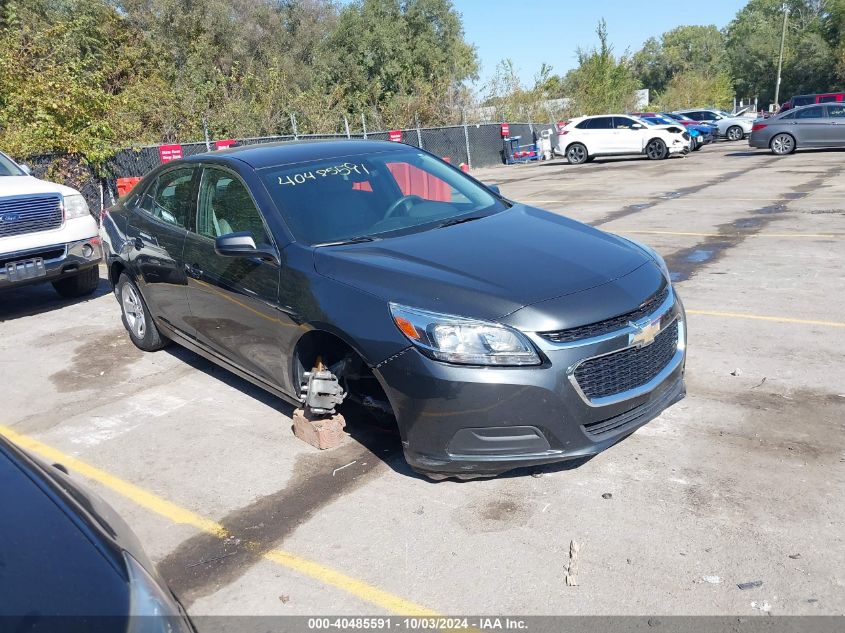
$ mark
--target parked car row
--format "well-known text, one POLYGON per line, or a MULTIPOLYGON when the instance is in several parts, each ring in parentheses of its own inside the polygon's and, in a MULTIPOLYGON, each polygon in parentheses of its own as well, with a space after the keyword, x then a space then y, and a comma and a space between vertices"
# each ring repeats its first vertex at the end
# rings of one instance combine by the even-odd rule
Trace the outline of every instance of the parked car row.
POLYGON ((580 117, 558 124, 557 132, 553 137, 553 152, 564 157, 572 164, 581 164, 602 156, 644 155, 654 161, 700 149, 704 145, 720 138, 736 141, 746 137, 752 131, 753 119, 716 110, 695 109, 675 112, 642 112, 587 116, 580 117))

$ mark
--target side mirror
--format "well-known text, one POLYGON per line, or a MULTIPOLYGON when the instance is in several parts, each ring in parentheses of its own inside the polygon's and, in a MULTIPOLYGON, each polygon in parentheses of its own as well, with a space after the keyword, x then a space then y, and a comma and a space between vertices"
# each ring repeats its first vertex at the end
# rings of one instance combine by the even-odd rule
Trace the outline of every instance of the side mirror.
POLYGON ((486 184, 486 187, 491 191, 498 196, 501 196, 501 194, 499 186, 495 184, 486 184))
POLYGON ((268 248, 258 248, 251 233, 246 231, 227 234, 216 238, 215 243, 215 251, 218 255, 226 257, 257 258, 279 264, 279 260, 275 252, 268 248))
POLYGON ((31 168, 27 165, 23 163, 18 163, 18 165, 21 169, 26 175, 31 175, 31 168))

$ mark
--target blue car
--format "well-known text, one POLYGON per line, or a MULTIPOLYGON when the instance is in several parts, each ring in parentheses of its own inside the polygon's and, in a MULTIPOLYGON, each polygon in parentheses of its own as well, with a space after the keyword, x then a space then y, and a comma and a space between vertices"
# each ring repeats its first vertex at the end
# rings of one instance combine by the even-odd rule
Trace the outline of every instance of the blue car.
POLYGON ((699 122, 689 118, 682 114, 668 113, 662 112, 660 116, 682 123, 692 134, 692 130, 696 130, 701 134, 704 144, 715 142, 718 136, 718 127, 712 124, 699 122))

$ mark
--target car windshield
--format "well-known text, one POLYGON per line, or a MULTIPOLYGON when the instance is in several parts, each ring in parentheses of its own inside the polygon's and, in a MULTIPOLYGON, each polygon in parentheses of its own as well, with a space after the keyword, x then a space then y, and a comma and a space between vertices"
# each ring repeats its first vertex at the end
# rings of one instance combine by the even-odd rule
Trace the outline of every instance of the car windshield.
POLYGON ((296 240, 311 245, 324 245, 391 237, 440 227, 471 220, 504 210, 507 205, 483 186, 437 159, 419 150, 405 150, 333 158, 294 165, 262 169, 262 177, 268 191, 283 215, 296 240))
POLYGON ((19 176, 24 175, 24 172, 20 169, 16 163, 0 152, 0 176, 19 176))

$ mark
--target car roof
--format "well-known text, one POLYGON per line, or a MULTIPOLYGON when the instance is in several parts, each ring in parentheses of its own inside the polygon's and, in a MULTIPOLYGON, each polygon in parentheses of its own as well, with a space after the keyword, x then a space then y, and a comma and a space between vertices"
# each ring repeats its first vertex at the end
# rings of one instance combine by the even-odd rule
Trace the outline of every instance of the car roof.
POLYGON ((346 156, 397 151, 417 148, 401 143, 386 141, 355 139, 325 140, 290 141, 241 146, 213 152, 193 155, 184 159, 185 162, 202 162, 210 159, 237 159, 249 165, 255 169, 300 163, 323 159, 338 158, 346 156))

